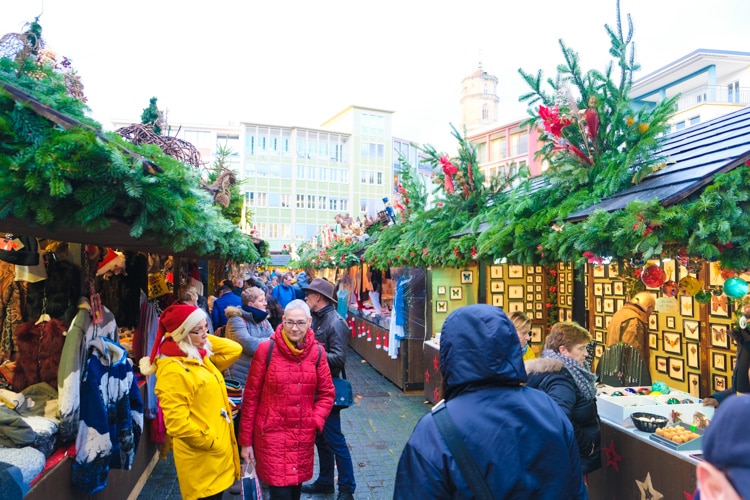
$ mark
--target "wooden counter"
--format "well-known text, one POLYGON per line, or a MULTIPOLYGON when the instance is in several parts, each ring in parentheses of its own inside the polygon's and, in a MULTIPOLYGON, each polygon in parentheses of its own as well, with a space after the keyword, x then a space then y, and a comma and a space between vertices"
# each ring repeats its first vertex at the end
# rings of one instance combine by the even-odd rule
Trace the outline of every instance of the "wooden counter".
POLYGON ((696 460, 689 455, 693 453, 700 453, 700 450, 685 452, 677 452, 649 439, 649 434, 633 429, 625 428, 602 418, 601 423, 602 465, 600 470, 588 475, 589 496, 593 500, 626 500, 647 498, 678 499, 691 499, 696 487, 696 460))
POLYGON ((397 359, 391 358, 384 347, 385 339, 389 334, 388 330, 363 318, 351 315, 349 320, 354 322, 355 335, 350 337, 349 342, 351 347, 374 368, 403 391, 423 390, 424 384, 424 378, 422 352, 423 341, 419 339, 405 339, 401 341, 397 359), (364 335, 360 335, 360 331, 364 331, 364 335))

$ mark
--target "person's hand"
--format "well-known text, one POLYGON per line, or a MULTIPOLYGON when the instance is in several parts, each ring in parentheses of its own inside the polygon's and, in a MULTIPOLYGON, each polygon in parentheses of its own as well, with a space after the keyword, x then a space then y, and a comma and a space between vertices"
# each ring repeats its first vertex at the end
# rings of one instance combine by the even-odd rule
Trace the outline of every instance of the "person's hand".
POLYGON ((716 409, 719 405, 719 401, 714 398, 708 397, 704 398, 702 402, 703 406, 710 406, 716 409))
POLYGON ((254 466, 256 462, 254 451, 252 446, 243 446, 241 449, 241 456, 245 463, 254 466))

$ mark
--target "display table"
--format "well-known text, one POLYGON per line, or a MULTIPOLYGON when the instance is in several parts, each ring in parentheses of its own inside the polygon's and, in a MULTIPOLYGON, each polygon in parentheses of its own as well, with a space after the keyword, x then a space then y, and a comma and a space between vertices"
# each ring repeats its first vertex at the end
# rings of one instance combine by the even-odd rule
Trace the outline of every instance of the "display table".
POLYGON ((659 499, 691 499, 696 487, 696 465, 699 461, 690 456, 701 451, 675 451, 649 439, 650 434, 638 430, 624 427, 606 419, 601 418, 602 469, 588 475, 589 496, 592 500, 617 499, 627 500, 644 498, 659 499))
MULTIPOLYGON (((150 426, 146 420, 144 428, 131 470, 110 469, 108 477, 108 484, 105 489, 93 495, 88 496, 82 495, 80 491, 73 487, 71 479, 73 456, 66 456, 53 466, 40 474, 23 500, 74 500, 84 498, 100 500, 108 499, 117 500, 129 498, 131 494, 139 492, 147 480, 158 458, 158 445, 151 441, 149 432, 150 426)), ((140 386, 142 398, 145 398, 146 384, 140 386)))

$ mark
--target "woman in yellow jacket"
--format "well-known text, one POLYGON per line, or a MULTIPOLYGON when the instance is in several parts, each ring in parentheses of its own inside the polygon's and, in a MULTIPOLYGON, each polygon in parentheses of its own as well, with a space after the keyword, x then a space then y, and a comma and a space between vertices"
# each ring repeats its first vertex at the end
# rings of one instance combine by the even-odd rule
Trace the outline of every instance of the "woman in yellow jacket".
POLYGON ((160 316, 156 338, 150 358, 144 358, 139 362, 142 374, 156 373, 155 390, 164 419, 167 434, 172 440, 175 464, 182 496, 185 500, 208 499, 220 500, 224 492, 241 476, 238 449, 232 422, 232 413, 222 372, 240 356, 243 347, 231 340, 208 335, 208 326, 204 312, 193 305, 175 303, 166 308, 160 316))
POLYGON ((514 325, 520 342, 523 355, 523 360, 526 361, 536 357, 534 352, 529 345, 530 340, 531 320, 526 314, 520 311, 512 312, 509 317, 514 325))

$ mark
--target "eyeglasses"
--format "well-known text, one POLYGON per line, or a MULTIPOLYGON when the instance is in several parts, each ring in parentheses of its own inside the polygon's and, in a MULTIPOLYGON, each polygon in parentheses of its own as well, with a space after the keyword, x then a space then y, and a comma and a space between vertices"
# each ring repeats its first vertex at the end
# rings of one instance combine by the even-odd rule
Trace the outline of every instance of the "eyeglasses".
POLYGON ((307 321, 300 321, 296 322, 292 321, 284 321, 283 323, 287 328, 292 329, 295 327, 299 328, 297 329, 302 329, 306 327, 308 323, 307 321))

